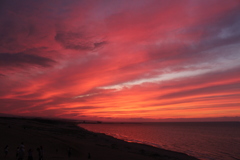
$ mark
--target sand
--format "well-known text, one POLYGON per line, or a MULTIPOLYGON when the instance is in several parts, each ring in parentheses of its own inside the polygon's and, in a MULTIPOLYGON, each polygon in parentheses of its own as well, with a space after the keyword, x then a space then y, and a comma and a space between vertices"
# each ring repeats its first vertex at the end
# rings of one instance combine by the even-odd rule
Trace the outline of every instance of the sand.
POLYGON ((33 149, 33 159, 38 160, 38 153, 37 148, 43 146, 44 160, 85 160, 89 159, 94 160, 196 160, 196 158, 189 156, 185 154, 161 149, 146 145, 126 142, 103 134, 90 132, 77 126, 75 122, 56 120, 33 119, 21 118, 8 118, 0 117, 0 146, 3 150, 0 154, 0 160, 16 160, 16 151, 18 146, 23 142, 25 150, 25 155, 24 159, 28 160, 28 150, 33 149), (9 148, 8 154, 5 158, 4 149, 7 144, 9 148), (70 157, 67 155, 70 147, 70 157))

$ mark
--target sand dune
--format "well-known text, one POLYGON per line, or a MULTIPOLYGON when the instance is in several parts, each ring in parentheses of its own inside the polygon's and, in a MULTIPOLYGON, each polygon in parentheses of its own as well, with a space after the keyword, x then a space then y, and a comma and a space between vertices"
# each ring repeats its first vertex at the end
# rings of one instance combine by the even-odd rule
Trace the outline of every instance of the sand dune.
POLYGON ((90 132, 78 127, 74 122, 50 120, 36 119, 14 118, 2 118, 0 120, 0 146, 2 149, 0 156, 1 160, 7 159, 8 160, 17 160, 16 156, 17 146, 18 148, 23 141, 25 152, 24 160, 28 160, 28 150, 32 149, 33 160, 38 160, 38 153, 37 149, 41 146, 43 147, 43 152, 44 160, 85 160, 89 159, 94 160, 160 160, 196 160, 196 158, 181 153, 169 151, 141 144, 130 143, 102 134, 90 132), (5 158, 4 152, 4 148, 7 144, 9 148, 8 154, 5 158), (70 158, 69 155, 69 149, 70 151, 70 158))

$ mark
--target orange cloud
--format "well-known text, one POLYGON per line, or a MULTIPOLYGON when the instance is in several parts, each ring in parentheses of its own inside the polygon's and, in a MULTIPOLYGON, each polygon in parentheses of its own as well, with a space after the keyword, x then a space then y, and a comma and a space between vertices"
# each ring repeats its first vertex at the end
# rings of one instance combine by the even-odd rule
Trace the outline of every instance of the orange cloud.
POLYGON ((240 94, 239 90, 240 82, 239 76, 240 65, 239 46, 240 34, 239 30, 240 4, 238 0, 224 1, 211 1, 207 2, 186 0, 186 1, 126 1, 96 1, 92 3, 88 1, 72 1, 60 0, 55 2, 43 1, 25 1, 4 2, 1 6, 2 13, 0 17, 1 26, 0 31, 0 108, 2 113, 29 116, 106 120, 150 120, 154 121, 171 118, 179 119, 184 118, 234 117, 240 117, 239 102, 240 94))

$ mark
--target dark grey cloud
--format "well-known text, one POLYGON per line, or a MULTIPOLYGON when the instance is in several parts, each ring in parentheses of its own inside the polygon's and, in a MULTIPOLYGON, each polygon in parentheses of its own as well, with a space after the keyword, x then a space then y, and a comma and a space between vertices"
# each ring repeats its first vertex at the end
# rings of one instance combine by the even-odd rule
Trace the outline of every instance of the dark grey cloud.
POLYGON ((106 41, 94 42, 94 40, 92 40, 92 37, 88 36, 86 33, 82 32, 77 33, 73 32, 57 32, 56 37, 55 35, 55 40, 59 43, 65 48, 67 49, 80 50, 92 50, 96 48, 100 47, 106 44, 107 43, 106 41))
POLYGON ((37 56, 39 55, 34 55, 23 53, 17 53, 13 54, 9 53, 0 53, 0 67, 13 67, 20 66, 31 65, 35 65, 43 67, 50 67, 54 64, 52 63, 56 63, 57 62, 53 60, 45 57, 37 56))
POLYGON ((188 28, 183 31, 183 34, 191 35, 192 34, 201 33, 201 39, 200 43, 195 46, 203 50, 216 47, 230 44, 234 43, 238 43, 240 39, 240 30, 239 32, 240 24, 240 5, 239 5, 230 11, 226 13, 225 12, 219 15, 218 17, 206 19, 208 20, 199 25, 197 24, 188 28))
POLYGON ((55 40, 58 42, 64 47, 68 49, 81 50, 87 50, 91 49, 91 47, 88 41, 83 39, 85 39, 85 36, 81 33, 64 32, 58 32, 55 37, 55 40))
POLYGON ((100 42, 94 43, 94 47, 97 48, 105 45, 106 44, 108 43, 105 41, 100 42))
POLYGON ((193 42, 189 45, 179 43, 177 44, 174 43, 169 45, 169 44, 159 46, 155 46, 154 49, 149 52, 149 61, 154 61, 158 60, 158 62, 165 61, 174 60, 172 59, 180 60, 186 63, 194 63, 197 61, 208 61, 217 57, 221 56, 220 53, 216 54, 210 54, 206 51, 220 47, 225 46, 232 44, 238 44, 240 41, 240 5, 235 7, 235 8, 228 12, 224 12, 216 16, 211 17, 211 14, 206 20, 199 23, 194 24, 188 27, 180 28, 174 32, 174 34, 185 37, 191 37, 197 36, 200 40, 196 42, 193 42))

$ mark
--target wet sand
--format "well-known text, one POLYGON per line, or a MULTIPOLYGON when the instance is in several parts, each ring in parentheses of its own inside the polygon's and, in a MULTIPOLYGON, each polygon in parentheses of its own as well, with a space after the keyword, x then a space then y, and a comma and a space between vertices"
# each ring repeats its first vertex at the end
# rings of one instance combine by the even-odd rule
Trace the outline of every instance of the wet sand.
POLYGON ((6 118, 0 117, 0 147, 2 150, 0 153, 0 160, 16 160, 16 150, 23 141, 25 148, 25 159, 28 160, 28 155, 27 151, 32 148, 33 152, 33 159, 38 160, 38 155, 37 148, 41 146, 43 147, 44 155, 44 160, 86 160, 90 158, 92 160, 198 160, 195 158, 185 154, 161 149, 146 145, 126 142, 103 134, 90 132, 77 126, 75 122, 56 120, 33 119, 17 118, 6 118), (4 157, 4 148, 7 144, 9 148, 8 156, 4 157), (68 156, 68 151, 71 147, 71 157, 68 156))

